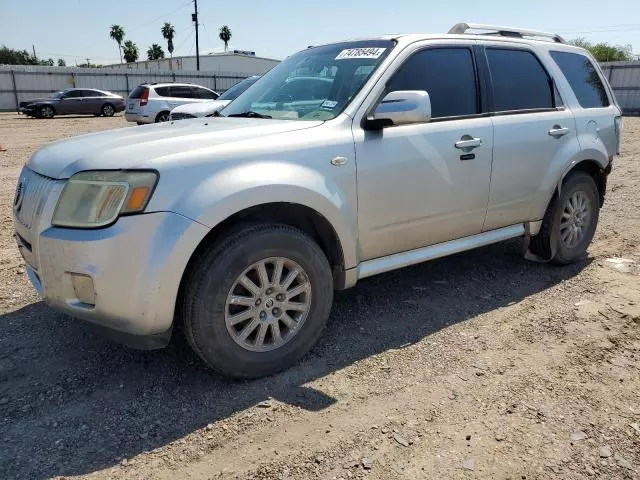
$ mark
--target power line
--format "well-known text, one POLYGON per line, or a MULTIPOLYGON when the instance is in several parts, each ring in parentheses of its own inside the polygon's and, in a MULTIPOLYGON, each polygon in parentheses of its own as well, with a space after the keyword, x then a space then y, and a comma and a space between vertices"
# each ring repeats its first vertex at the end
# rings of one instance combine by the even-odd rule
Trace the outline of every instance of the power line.
POLYGON ((165 19, 169 16, 185 8, 191 4, 191 0, 188 1, 172 11, 159 16, 150 21, 145 23, 146 24, 139 25, 129 29, 129 32, 133 32, 150 25, 158 21, 158 20, 165 19))

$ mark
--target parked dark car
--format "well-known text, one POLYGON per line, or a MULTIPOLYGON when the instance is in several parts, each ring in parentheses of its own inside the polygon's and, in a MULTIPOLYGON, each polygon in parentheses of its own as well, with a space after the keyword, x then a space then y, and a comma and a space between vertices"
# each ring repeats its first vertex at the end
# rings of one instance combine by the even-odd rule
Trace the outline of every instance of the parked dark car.
POLYGON ((75 114, 92 114, 96 116, 102 115, 106 117, 111 117, 116 113, 124 110, 125 106, 123 97, 110 92, 93 89, 70 88, 66 90, 53 93, 50 97, 20 102, 19 107, 19 111, 27 115, 42 118, 51 118, 56 115, 75 114))

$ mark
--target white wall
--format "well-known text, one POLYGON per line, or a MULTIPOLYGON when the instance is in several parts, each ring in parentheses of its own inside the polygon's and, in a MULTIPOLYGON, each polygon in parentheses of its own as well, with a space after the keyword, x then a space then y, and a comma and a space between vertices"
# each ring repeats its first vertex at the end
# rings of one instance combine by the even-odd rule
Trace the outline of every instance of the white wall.
MULTIPOLYGON (((233 72, 246 74, 248 76, 265 73, 280 62, 277 60, 253 56, 234 54, 217 54, 213 55, 200 55, 200 71, 219 72, 233 72)), ((110 68, 143 69, 169 69, 196 70, 196 56, 188 56, 186 57, 176 57, 172 59, 166 58, 161 60, 147 61, 142 61, 120 65, 118 64, 110 66, 110 68)))
POLYGON ((80 68, 72 67, 19 66, 0 65, 0 111, 17 111, 19 102, 47 96, 52 92, 74 87, 81 88, 94 88, 113 92, 125 96, 137 85, 148 82, 185 82, 197 84, 222 92, 251 74, 241 72, 219 72, 148 69, 80 68))

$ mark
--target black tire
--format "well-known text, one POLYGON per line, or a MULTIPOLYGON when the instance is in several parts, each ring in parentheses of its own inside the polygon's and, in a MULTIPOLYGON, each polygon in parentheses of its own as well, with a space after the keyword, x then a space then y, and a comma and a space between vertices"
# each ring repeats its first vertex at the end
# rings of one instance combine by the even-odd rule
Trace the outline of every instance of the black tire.
POLYGON ((136 123, 138 126, 145 125, 147 124, 144 122, 138 122, 140 121, 136 122, 136 123))
POLYGON ((285 225, 275 224, 260 224, 237 230, 202 252, 185 280, 182 314, 187 340, 195 351, 209 367, 226 376, 237 378, 255 378, 273 374, 292 365, 311 349, 320 337, 329 315, 333 299, 333 281, 330 266, 324 253, 314 241, 301 231, 285 225), (270 257, 283 257, 293 261, 302 267, 311 286, 310 309, 304 323, 288 342, 276 349, 262 352, 251 351, 238 344, 228 331, 225 318, 227 296, 238 278, 253 264, 270 257))
POLYGON ((555 264, 565 265, 574 263, 583 258, 592 240, 596 230, 599 217, 600 203, 600 196, 596 185, 592 177, 584 172, 576 172, 569 175, 562 185, 560 195, 555 195, 547 209, 539 234, 532 238, 529 248, 532 253, 545 260, 552 260, 555 264), (583 192, 590 205, 590 213, 589 222, 585 227, 584 234, 578 243, 572 247, 567 246, 561 239, 560 228, 561 221, 567 202, 576 192, 583 192))
POLYGON ((166 111, 158 113, 158 114, 155 119, 155 123, 161 123, 169 121, 170 112, 166 111))
POLYGON ((101 108, 101 114, 105 117, 112 117, 115 113, 115 108, 112 104, 108 103, 105 103, 101 108))
POLYGON ((49 105, 45 105, 38 108, 38 118, 52 118, 55 116, 55 112, 54 108, 49 105))

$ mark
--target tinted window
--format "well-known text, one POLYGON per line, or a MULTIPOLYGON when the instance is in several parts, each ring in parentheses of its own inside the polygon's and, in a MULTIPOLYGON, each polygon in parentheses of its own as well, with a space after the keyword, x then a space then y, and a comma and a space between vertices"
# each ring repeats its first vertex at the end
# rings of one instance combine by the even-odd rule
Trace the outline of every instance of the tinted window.
POLYGON ((540 62, 531 52, 520 50, 490 48, 486 51, 493 85, 494 111, 508 111, 553 108, 553 99, 550 79, 540 62))
POLYGON ((69 98, 75 98, 82 97, 82 90, 69 90, 64 93, 64 97, 69 98))
POLYGON ((221 100, 233 100, 236 98, 254 83, 258 80, 259 77, 250 77, 234 85, 222 94, 219 98, 221 100))
POLYGON ((197 87, 193 87, 193 90, 194 98, 208 99, 213 100, 217 99, 219 96, 217 93, 212 91, 205 88, 197 87))
POLYGON ((155 89, 154 89, 158 96, 167 97, 171 96, 171 92, 170 88, 172 88, 167 86, 165 87, 155 87, 155 89))
POLYGON ((199 98, 194 91, 194 87, 188 86, 174 85, 170 87, 170 96, 180 98, 199 98))
POLYGON ((143 93, 147 88, 148 87, 142 86, 137 86, 131 93, 128 98, 135 99, 139 99, 141 98, 143 93))
POLYGON ((93 90, 82 90, 82 96, 85 97, 98 97, 103 96, 105 95, 101 92, 100 92, 93 90))
POLYGON ((568 81, 576 96, 580 104, 584 108, 596 108, 609 106, 609 100, 604 86, 600 78, 596 69, 590 60, 584 55, 562 52, 551 52, 551 56, 560 68, 568 81))
POLYGON ((471 50, 464 48, 436 48, 423 50, 412 55, 400 68, 388 85, 387 91, 410 90, 423 90, 429 93, 432 109, 432 117, 435 118, 479 114, 476 78, 471 50))

